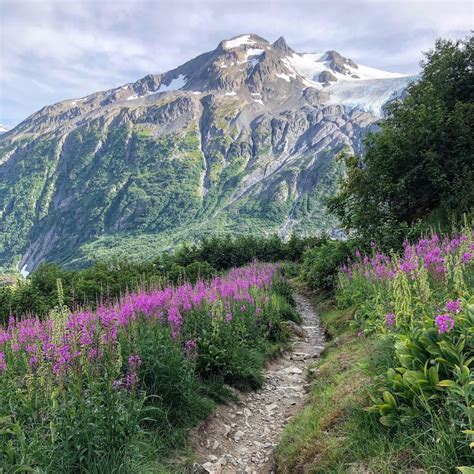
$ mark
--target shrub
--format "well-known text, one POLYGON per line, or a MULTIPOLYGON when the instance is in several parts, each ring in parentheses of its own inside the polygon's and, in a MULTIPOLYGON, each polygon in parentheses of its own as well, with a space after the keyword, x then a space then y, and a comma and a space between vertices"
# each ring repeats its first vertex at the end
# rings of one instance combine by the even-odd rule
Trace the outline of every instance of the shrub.
POLYGON ((388 364, 387 371, 379 386, 381 397, 375 399, 369 411, 378 414, 381 423, 390 427, 408 425, 421 422, 429 426, 434 438, 442 439, 453 463, 470 463, 469 443, 474 440, 474 413, 471 405, 474 394, 472 365, 474 361, 474 298, 472 294, 474 270, 474 247, 472 231, 467 227, 462 233, 451 237, 441 237, 435 234, 412 243, 405 242, 402 255, 387 255, 374 250, 373 254, 364 256, 357 252, 355 260, 341 269, 337 299, 344 306, 357 305, 358 309, 354 325, 365 334, 374 333, 390 342, 394 348, 395 359, 388 364), (447 427, 456 434, 447 438, 447 427))
POLYGON ((426 221, 435 221, 448 230, 453 221, 461 221, 463 214, 472 212, 474 197, 474 180, 472 126, 473 117, 472 60, 474 49, 474 35, 462 41, 438 40, 433 50, 426 53, 419 80, 409 86, 402 101, 393 101, 387 109, 386 117, 381 123, 379 133, 369 133, 365 140, 364 156, 349 156, 345 161, 347 171, 336 196, 329 200, 329 208, 338 218, 346 232, 356 235, 365 241, 376 240, 384 249, 399 248, 406 237, 416 237, 427 228, 426 221))
POLYGON ((318 246, 305 252, 303 256, 303 260, 302 277, 313 287, 329 291, 333 290, 336 283, 339 269, 343 263, 347 260, 351 253, 351 247, 350 243, 343 241, 327 240, 318 246))
POLYGON ((296 304, 295 300, 293 296, 293 289, 285 278, 279 273, 275 275, 273 283, 273 291, 281 296, 290 306, 294 307, 296 304))

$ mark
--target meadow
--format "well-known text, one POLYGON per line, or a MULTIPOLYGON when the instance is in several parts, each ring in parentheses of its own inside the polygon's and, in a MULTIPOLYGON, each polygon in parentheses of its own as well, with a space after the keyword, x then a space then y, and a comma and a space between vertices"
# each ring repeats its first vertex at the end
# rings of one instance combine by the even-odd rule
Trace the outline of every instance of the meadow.
MULTIPOLYGON (((8 324, 0 329, 0 466, 8 472, 141 472, 151 465, 158 465, 176 449, 185 443, 187 429, 211 412, 215 403, 232 397, 231 386, 246 390, 261 386, 264 362, 289 342, 289 332, 284 320, 298 318, 289 302, 285 285, 280 279, 276 264, 256 264, 232 270, 225 276, 197 282, 128 294, 112 304, 100 306, 94 311, 83 310, 72 313, 61 303, 44 319, 10 317, 8 324)), ((59 298, 61 302, 62 289, 59 281, 59 298)))

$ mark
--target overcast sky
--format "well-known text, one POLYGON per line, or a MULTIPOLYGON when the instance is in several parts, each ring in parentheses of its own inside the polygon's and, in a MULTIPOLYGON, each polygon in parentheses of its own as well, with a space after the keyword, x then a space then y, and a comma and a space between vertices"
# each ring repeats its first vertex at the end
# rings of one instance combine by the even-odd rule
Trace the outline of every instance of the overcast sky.
POLYGON ((417 73, 422 51, 431 48, 437 37, 463 38, 473 29, 473 2, 462 0, 436 1, 402 0, 395 1, 351 0, 284 0, 263 1, 191 0, 162 1, 158 0, 0 0, 0 123, 10 128, 44 105, 114 87, 136 80, 149 73, 160 73, 177 66, 201 53, 215 48, 221 40, 244 33, 256 33, 272 42, 282 35, 297 52, 318 52, 333 49, 361 64, 404 73, 417 73))

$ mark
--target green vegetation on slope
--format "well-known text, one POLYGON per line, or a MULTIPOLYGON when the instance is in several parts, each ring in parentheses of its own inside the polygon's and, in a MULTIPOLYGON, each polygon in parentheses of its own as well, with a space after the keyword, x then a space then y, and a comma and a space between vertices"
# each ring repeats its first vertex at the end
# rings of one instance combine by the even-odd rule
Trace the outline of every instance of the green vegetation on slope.
MULTIPOLYGON (((70 131, 61 129, 19 142, 0 144, 1 175, 0 194, 0 270, 13 272, 21 257, 28 255, 28 271, 40 261, 52 261, 76 267, 86 266, 98 260, 109 260, 121 255, 136 261, 150 260, 183 242, 192 242, 215 235, 241 234, 270 235, 278 231, 290 215, 299 221, 297 231, 301 236, 335 228, 335 219, 327 214, 324 199, 334 192, 336 179, 344 165, 334 162, 330 152, 318 155, 308 152, 271 173, 266 171, 280 155, 273 147, 271 121, 262 121, 254 131, 237 130, 233 124, 240 111, 237 103, 219 103, 206 107, 199 128, 193 111, 189 111, 184 124, 169 131, 160 123, 170 121, 168 104, 137 117, 126 109, 111 121, 106 116, 85 121, 70 131)), ((173 105, 183 106, 177 98, 173 105)))

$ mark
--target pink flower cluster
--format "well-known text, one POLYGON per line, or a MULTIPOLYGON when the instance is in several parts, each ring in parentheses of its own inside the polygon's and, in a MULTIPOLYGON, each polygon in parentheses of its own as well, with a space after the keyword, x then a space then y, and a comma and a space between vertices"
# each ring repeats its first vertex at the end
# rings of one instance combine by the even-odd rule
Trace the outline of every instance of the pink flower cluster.
MULTIPOLYGON (((217 277, 207 283, 200 281, 194 286, 187 284, 177 287, 168 287, 148 292, 143 291, 125 296, 114 305, 100 307, 95 311, 79 311, 68 316, 64 330, 55 326, 53 318, 41 322, 37 317, 18 321, 11 317, 7 327, 0 326, 0 374, 8 370, 9 358, 27 361, 30 370, 34 372, 40 364, 48 364, 55 375, 64 374, 68 369, 79 370, 85 364, 101 359, 106 352, 115 350, 118 336, 128 331, 135 321, 142 319, 169 327, 174 338, 178 338, 187 313, 218 301, 222 301, 226 310, 228 322, 232 321, 232 311, 260 303, 254 299, 253 288, 267 289, 271 286, 276 267, 275 265, 255 263, 249 266, 232 270, 224 277, 217 277)), ((133 387, 136 372, 141 363, 139 355, 135 354, 128 359, 129 367, 126 384, 133 387)), ((184 349, 191 353, 195 348, 189 340, 184 349)))
POLYGON ((385 280, 394 278, 399 271, 406 274, 412 279, 416 278, 418 268, 424 267, 434 278, 441 278, 446 273, 446 259, 448 255, 455 255, 460 265, 467 265, 473 258, 474 245, 472 242, 474 234, 469 232, 449 238, 442 238, 435 233, 429 238, 423 238, 412 244, 405 241, 403 255, 396 260, 389 256, 376 251, 372 256, 362 256, 360 252, 356 251, 356 259, 341 267, 341 272, 351 279, 356 275, 372 280, 385 280))
POLYGON ((436 316, 435 320, 435 324, 438 330, 438 333, 441 334, 448 332, 452 329, 453 329, 455 323, 454 320, 449 313, 448 313, 436 316))
POLYGON ((385 316, 385 322, 387 326, 391 327, 395 325, 396 321, 396 315, 393 313, 387 313, 385 316))
POLYGON ((462 305, 461 300, 457 299, 458 300, 448 300, 445 305, 448 313, 442 314, 435 317, 435 325, 438 329, 438 333, 441 334, 448 332, 455 327, 455 323, 454 316, 460 313, 462 309, 462 305))
POLYGON ((447 301, 445 306, 446 308, 450 313, 457 314, 460 312, 461 312, 462 307, 461 300, 457 299, 458 300, 449 300, 447 301))
POLYGON ((139 378, 138 377, 138 372, 140 367, 142 363, 141 357, 138 355, 131 354, 128 359, 128 371, 126 377, 125 385, 128 390, 131 390, 137 387, 139 378))

